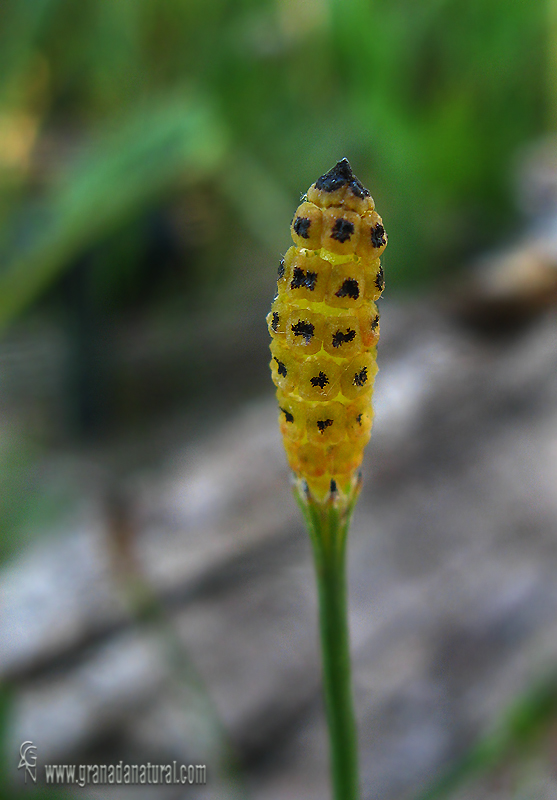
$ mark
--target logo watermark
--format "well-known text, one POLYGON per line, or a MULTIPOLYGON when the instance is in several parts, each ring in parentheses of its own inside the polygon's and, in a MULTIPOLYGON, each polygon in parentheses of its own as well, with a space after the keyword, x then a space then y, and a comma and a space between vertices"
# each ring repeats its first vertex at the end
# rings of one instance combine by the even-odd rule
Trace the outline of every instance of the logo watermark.
POLYGON ((18 769, 24 769, 25 783, 27 783, 27 776, 29 775, 33 782, 36 783, 37 773, 37 759, 36 746, 30 741, 24 741, 20 747, 20 761, 18 765, 18 769))
MULTIPOLYGON (((121 761, 114 765, 100 764, 44 764, 44 780, 45 784, 76 785, 82 788, 89 785, 205 785, 207 780, 207 769, 205 764, 179 764, 175 761, 164 764, 147 762, 146 764, 125 764, 121 761)), ((34 783, 37 783, 37 747, 30 741, 25 741, 20 748, 20 761, 17 769, 25 768, 25 783, 28 773, 34 783)))

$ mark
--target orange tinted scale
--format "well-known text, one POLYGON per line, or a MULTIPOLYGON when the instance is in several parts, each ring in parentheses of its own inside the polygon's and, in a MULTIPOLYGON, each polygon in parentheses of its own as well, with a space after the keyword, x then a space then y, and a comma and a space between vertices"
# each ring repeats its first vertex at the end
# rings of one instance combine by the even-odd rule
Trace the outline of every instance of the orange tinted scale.
POLYGON ((384 287, 383 272, 379 259, 374 259, 366 264, 364 269, 365 279, 365 299, 368 303, 376 301, 381 296, 384 287))
POLYGON ((297 454, 297 458, 300 465, 300 474, 310 476, 318 477, 324 475, 327 470, 327 461, 324 447, 309 442, 300 446, 297 454))
POLYGON ((332 448, 329 455, 331 466, 331 471, 332 475, 353 472, 360 466, 363 459, 363 444, 359 447, 351 441, 347 441, 339 443, 332 448))
POLYGON ((304 437, 305 431, 305 427, 306 411, 303 403, 279 389, 277 392, 277 397, 279 408, 279 421, 283 435, 292 440, 298 440, 304 437))
POLYGON ((358 310, 358 317, 360 328, 360 332, 362 339, 362 343, 365 348, 370 348, 375 346, 379 339, 380 325, 379 314, 377 308, 374 303, 367 303, 358 310))
POLYGON ((363 407, 357 404, 348 407, 347 412, 347 432, 350 439, 366 444, 370 437, 373 419, 373 411, 371 405, 367 404, 363 407))

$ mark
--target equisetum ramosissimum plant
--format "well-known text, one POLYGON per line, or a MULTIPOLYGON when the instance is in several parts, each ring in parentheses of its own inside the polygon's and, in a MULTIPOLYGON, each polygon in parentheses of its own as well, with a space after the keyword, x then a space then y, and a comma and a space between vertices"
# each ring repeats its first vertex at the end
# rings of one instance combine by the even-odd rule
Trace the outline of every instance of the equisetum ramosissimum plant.
POLYGON ((311 186, 291 221, 292 245, 281 261, 278 273, 278 292, 267 319, 271 339, 271 369, 280 411, 279 421, 288 460, 295 477, 294 492, 306 521, 313 545, 319 595, 324 689, 330 737, 333 792, 334 800, 355 800, 358 796, 357 747, 351 690, 349 643, 346 608, 345 545, 350 518, 362 483, 359 470, 372 427, 372 390, 377 369, 376 348, 379 337, 379 316, 376 305, 385 285, 380 257, 387 244, 386 234, 370 193, 355 176, 347 159, 342 159, 311 186))

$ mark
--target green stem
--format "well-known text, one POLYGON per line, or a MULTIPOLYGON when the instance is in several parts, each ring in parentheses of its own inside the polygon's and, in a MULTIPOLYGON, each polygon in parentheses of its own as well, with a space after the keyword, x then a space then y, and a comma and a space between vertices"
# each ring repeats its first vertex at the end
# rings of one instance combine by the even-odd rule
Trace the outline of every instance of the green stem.
POLYGON ((355 503, 355 497, 347 504, 340 504, 332 499, 320 504, 297 491, 297 498, 306 519, 312 542, 317 579, 324 693, 330 741, 331 769, 334 800, 359 800, 357 735, 352 694, 348 620, 347 612, 346 555, 346 540, 352 510, 355 503))

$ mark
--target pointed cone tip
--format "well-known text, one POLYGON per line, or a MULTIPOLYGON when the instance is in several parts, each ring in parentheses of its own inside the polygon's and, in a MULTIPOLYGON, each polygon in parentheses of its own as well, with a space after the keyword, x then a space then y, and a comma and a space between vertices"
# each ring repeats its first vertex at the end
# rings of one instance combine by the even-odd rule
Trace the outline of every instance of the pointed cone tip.
POLYGON ((346 186, 348 186, 355 196, 363 198, 370 194, 356 177, 353 173, 350 163, 347 158, 341 158, 334 167, 320 177, 315 183, 315 187, 320 190, 331 193, 346 186))

